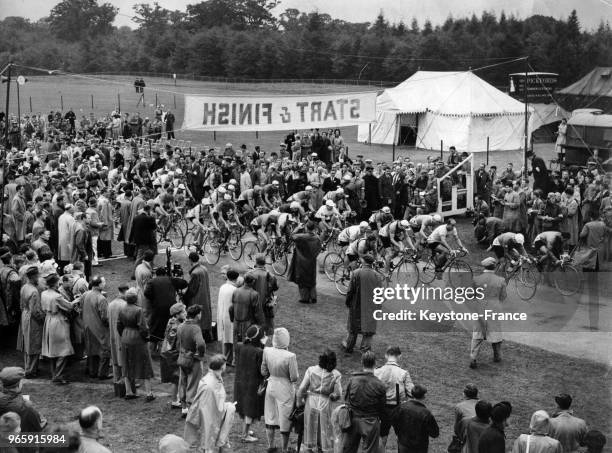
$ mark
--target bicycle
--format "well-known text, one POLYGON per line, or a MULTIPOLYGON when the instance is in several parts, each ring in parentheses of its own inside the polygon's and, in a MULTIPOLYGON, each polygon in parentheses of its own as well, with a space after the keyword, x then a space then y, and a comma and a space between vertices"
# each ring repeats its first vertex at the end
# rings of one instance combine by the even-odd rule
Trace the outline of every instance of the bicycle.
POLYGON ((207 263, 211 265, 217 264, 223 251, 228 251, 232 259, 236 261, 242 257, 243 251, 243 246, 241 238, 240 228, 235 224, 230 224, 222 238, 220 230, 208 230, 201 252, 202 252, 207 263))
MULTIPOLYGON (((334 277, 334 281, 337 291, 342 295, 346 295, 351 281, 354 270, 363 267, 358 263, 349 263, 349 265, 343 262, 342 264, 335 269, 334 277)), ((381 269, 384 269, 384 260, 376 260, 373 265, 373 269, 380 274, 384 281, 387 281, 387 278, 381 269)))
POLYGON ((403 285, 405 284, 411 287, 417 286, 420 280, 420 276, 419 269, 417 264, 420 258, 419 253, 406 249, 405 249, 400 251, 398 256, 392 259, 389 268, 389 273, 385 277, 386 282, 391 284, 392 276, 395 275, 394 280, 396 285, 403 285))
POLYGON ((167 227, 165 227, 158 222, 156 230, 157 236, 157 243, 160 244, 164 242, 168 242, 176 249, 182 248, 184 244, 186 232, 186 224, 178 213, 174 213, 169 216, 167 227))
POLYGON ((535 266, 535 260, 531 257, 520 256, 517 265, 512 265, 506 258, 503 268, 504 277, 507 284, 511 281, 514 281, 515 288, 520 298, 525 301, 531 300, 536 293, 539 280, 538 272, 535 266))
MULTIPOLYGON (((473 274, 471 267, 468 263, 460 259, 468 254, 465 250, 452 250, 449 257, 440 272, 441 275, 448 270, 450 285, 455 288, 465 283, 465 277, 459 277, 465 273, 469 273, 470 280, 472 278, 473 274)), ((420 275, 421 282, 428 284, 432 283, 436 277, 436 266, 433 260, 434 254, 432 253, 429 257, 424 266, 420 275)))
POLYGON ((569 254, 562 254, 559 265, 555 268, 551 274, 552 281, 555 288, 562 296, 571 296, 581 292, 583 281, 580 271, 574 266, 574 262, 572 256, 569 254))
MULTIPOLYGON (((288 258, 291 252, 292 243, 284 238, 281 238, 279 242, 273 237, 265 249, 265 254, 266 264, 271 265, 273 271, 276 275, 283 276, 288 271, 289 260, 288 258)), ((260 253, 264 246, 259 240, 245 242, 243 249, 243 259, 246 265, 250 268, 254 268, 256 256, 260 253)))

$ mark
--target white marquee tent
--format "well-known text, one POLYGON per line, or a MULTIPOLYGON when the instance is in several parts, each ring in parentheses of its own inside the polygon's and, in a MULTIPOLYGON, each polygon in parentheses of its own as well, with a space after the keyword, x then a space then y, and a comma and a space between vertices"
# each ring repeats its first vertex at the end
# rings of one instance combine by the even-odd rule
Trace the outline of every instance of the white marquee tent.
MULTIPOLYGON (((471 72, 443 72, 419 71, 394 88, 386 89, 377 99, 377 121, 371 124, 371 142, 379 144, 397 144, 401 126, 409 126, 416 129, 416 147, 424 149, 440 149, 441 139, 445 150, 454 145, 458 151, 478 152, 486 150, 488 136, 490 151, 523 149, 524 143, 524 122, 525 108, 524 104, 505 94, 471 72)), ((358 141, 368 142, 370 131, 368 124, 361 124, 358 130, 358 141)))

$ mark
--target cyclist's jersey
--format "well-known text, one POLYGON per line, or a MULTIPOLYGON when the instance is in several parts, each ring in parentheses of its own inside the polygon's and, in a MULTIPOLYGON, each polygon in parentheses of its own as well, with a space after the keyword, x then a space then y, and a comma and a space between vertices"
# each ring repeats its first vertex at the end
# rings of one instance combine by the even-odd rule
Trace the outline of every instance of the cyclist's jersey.
POLYGON ((507 232, 501 234, 494 238, 493 242, 492 243, 493 246, 500 246, 504 247, 516 244, 516 233, 511 232, 507 232))
POLYGON ((410 219, 410 223, 418 226, 415 231, 420 231, 425 233, 427 227, 431 227, 433 230, 435 223, 435 221, 432 215, 416 215, 410 219))
POLYGON ((323 220, 328 223, 332 222, 333 220, 338 218, 340 215, 339 211, 334 207, 330 211, 326 205, 320 207, 317 211, 315 215, 316 218, 323 220))
POLYGON ((212 218, 212 209, 209 207, 207 208, 200 204, 198 204, 193 208, 189 210, 186 216, 187 218, 198 219, 202 223, 212 218))
POLYGON ((360 225, 354 225, 346 228, 341 231, 338 236, 338 241, 348 243, 352 242, 356 240, 363 235, 359 226, 360 225))
POLYGON ((366 254, 369 252, 374 252, 375 250, 369 244, 367 238, 359 238, 349 244, 346 250, 346 254, 349 255, 361 256, 366 254))
POLYGON ((256 193, 254 189, 247 189, 241 193, 238 199, 238 201, 246 201, 246 202, 250 201, 255 204, 259 195, 256 193))
POLYGON ((258 216, 254 219, 251 221, 251 225, 254 226, 260 227, 264 227, 264 228, 276 223, 278 220, 278 216, 270 213, 266 213, 268 214, 263 214, 258 216))
POLYGON ((214 214, 215 213, 223 219, 227 221, 234 217, 236 210, 236 206, 232 201, 228 200, 224 200, 219 202, 215 208, 214 214))
POLYGON ((458 239, 457 229, 455 227, 450 233, 447 229, 446 225, 444 224, 435 228, 432 232, 427 239, 427 243, 430 244, 442 242, 442 240, 446 240, 446 238, 449 234, 453 236, 458 239))
POLYGON ((393 215, 390 213, 379 212, 372 214, 368 220, 371 225, 376 225, 380 223, 382 227, 393 221, 393 215))
POLYGON ((276 186, 272 184, 266 184, 263 188, 263 194, 264 194, 269 198, 278 197, 279 195, 279 191, 278 186, 276 186))
POLYGON ((288 201, 308 202, 310 199, 310 192, 306 191, 299 191, 301 192, 297 192, 290 197, 289 196, 288 201))
POLYGON ((389 223, 382 227, 378 234, 382 237, 390 238, 392 234, 395 241, 401 241, 403 238, 403 230, 399 226, 399 219, 389 223))
POLYGON ((553 245, 556 241, 562 240, 562 233, 557 231, 546 231, 537 235, 534 240, 534 245, 537 241, 545 244, 547 248, 552 249, 553 245))
POLYGON ((296 221, 292 214, 288 213, 281 213, 278 217, 278 225, 281 230, 283 230, 287 227, 290 222, 296 222, 296 221))

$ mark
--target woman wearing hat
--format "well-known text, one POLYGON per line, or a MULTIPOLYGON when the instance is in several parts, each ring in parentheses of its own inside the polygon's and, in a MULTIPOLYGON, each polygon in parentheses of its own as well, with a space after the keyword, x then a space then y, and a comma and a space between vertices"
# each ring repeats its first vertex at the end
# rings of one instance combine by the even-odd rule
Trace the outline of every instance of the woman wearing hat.
POLYGON ((263 353, 263 347, 266 340, 263 328, 257 325, 252 325, 246 330, 243 342, 237 344, 235 353, 236 367, 236 373, 234 383, 234 399, 237 401, 236 410, 239 415, 244 421, 244 426, 242 436, 242 441, 247 443, 256 442, 257 438, 253 437, 249 429, 253 421, 259 420, 264 414, 264 396, 258 394, 258 389, 264 380, 260 372, 261 368, 263 353))
POLYGON ((46 315, 43 331, 42 355, 50 359, 52 382, 59 385, 64 385, 68 383, 64 378, 64 373, 67 362, 67 358, 75 352, 70 339, 70 323, 68 319, 68 315, 73 309, 73 304, 64 298, 58 291, 60 278, 57 274, 51 274, 46 279, 47 289, 42 292, 41 297, 41 305, 46 315))
POLYGON ((182 303, 178 302, 170 307, 170 318, 167 324, 160 353, 161 357, 160 364, 161 383, 171 383, 173 389, 171 395, 174 399, 171 403, 172 408, 180 409, 182 407, 178 394, 179 368, 177 362, 179 352, 178 351, 176 341, 178 328, 186 318, 186 306, 182 303))
POLYGON ((529 428, 531 434, 522 434, 515 440, 512 451, 514 453, 561 453, 564 451, 559 441, 553 438, 548 436, 551 428, 549 414, 543 410, 538 410, 532 414, 529 428))
POLYGON ((289 332, 284 328, 276 328, 274 333, 272 342, 273 346, 264 348, 261 369, 261 374, 268 379, 268 384, 266 389, 264 411, 269 451, 275 451, 275 430, 279 428, 282 438, 282 453, 286 453, 288 449, 290 430, 291 426, 290 415, 294 407, 295 395, 295 386, 299 378, 296 354, 288 351, 290 340, 289 332))

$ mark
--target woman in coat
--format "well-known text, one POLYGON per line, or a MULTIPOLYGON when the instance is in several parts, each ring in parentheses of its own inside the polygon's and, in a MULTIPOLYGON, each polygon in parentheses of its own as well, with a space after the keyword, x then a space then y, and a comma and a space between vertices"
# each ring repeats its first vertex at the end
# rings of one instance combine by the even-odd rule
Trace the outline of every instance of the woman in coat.
POLYGON ((126 388, 126 399, 133 399, 137 397, 135 390, 135 380, 140 379, 144 380, 144 386, 147 394, 146 401, 153 401, 155 398, 152 392, 150 379, 154 376, 151 357, 146 341, 149 335, 149 331, 142 308, 136 305, 138 298, 138 292, 136 288, 130 288, 126 293, 125 298, 127 305, 120 311, 117 323, 117 330, 121 336, 121 340, 123 348, 122 365, 122 371, 126 388))
POLYGON ((316 453, 320 451, 324 453, 332 453, 334 448, 334 436, 331 418, 333 402, 338 400, 342 394, 341 379, 341 374, 336 368, 336 354, 327 348, 319 358, 319 365, 308 367, 297 394, 298 404, 305 404, 304 415, 304 442, 307 453, 316 453), (320 450, 317 449, 320 444, 320 450))
POLYGON ((27 282, 22 287, 20 291, 21 321, 19 328, 17 349, 23 352, 24 356, 25 370, 26 379, 36 377, 38 370, 38 362, 42 349, 42 344, 43 328, 45 320, 45 314, 41 305, 40 294, 37 287, 39 275, 38 266, 32 265, 26 269, 27 282))
POLYGON ((504 199, 503 223, 506 231, 522 232, 522 223, 520 215, 520 208, 521 198, 517 190, 519 185, 513 184, 511 190, 505 194, 504 199))
POLYGON ((272 342, 273 346, 264 348, 261 369, 261 373, 268 381, 265 397, 264 415, 269 448, 275 449, 275 430, 279 428, 282 438, 282 453, 287 453, 291 423, 289 418, 294 406, 295 396, 295 385, 299 379, 299 375, 296 354, 288 351, 290 340, 289 332, 284 328, 276 328, 274 333, 272 342))
POLYGON ((177 334, 178 328, 186 318, 186 306, 179 302, 173 305, 170 309, 170 319, 167 324, 160 353, 161 358, 160 363, 160 377, 162 383, 171 383, 173 387, 172 394, 173 400, 170 407, 178 409, 182 407, 178 394, 179 368, 177 362, 179 352, 177 348, 177 334))
POLYGON ((264 415, 264 399, 263 395, 258 395, 258 389, 263 380, 260 370, 262 362, 263 352, 263 344, 265 341, 264 329, 256 325, 252 325, 246 330, 243 343, 238 343, 235 351, 236 367, 236 373, 234 383, 234 399, 237 401, 236 410, 239 415, 244 421, 244 427, 242 436, 242 440, 248 443, 255 442, 259 440, 251 435, 249 429, 253 421, 257 420, 264 415))
POLYGON ((570 247, 578 244, 579 226, 578 214, 579 210, 579 204, 575 197, 573 187, 567 187, 561 197, 560 205, 563 218, 560 225, 560 231, 571 234, 568 242, 570 247))
POLYGON ((51 274, 46 279, 47 289, 41 293, 41 305, 46 315, 43 330, 42 355, 50 359, 52 382, 59 385, 63 385, 68 383, 63 376, 68 357, 74 353, 74 350, 70 338, 70 323, 68 319, 68 313, 72 312, 73 308, 73 304, 67 300, 60 294, 58 289, 60 278, 57 274, 51 274))

